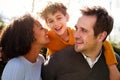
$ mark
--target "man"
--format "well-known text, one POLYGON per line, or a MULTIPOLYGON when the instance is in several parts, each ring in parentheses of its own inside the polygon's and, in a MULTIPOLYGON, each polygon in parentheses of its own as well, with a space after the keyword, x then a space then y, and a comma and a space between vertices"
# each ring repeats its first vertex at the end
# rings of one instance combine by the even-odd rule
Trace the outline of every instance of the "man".
POLYGON ((43 80, 109 80, 109 71, 107 65, 105 61, 104 52, 104 48, 103 43, 108 35, 109 35, 113 27, 113 18, 109 15, 105 9, 100 7, 96 7, 90 8, 86 7, 85 9, 81 10, 82 14, 83 15, 79 18, 77 23, 75 27, 76 29, 74 36, 75 40, 75 45, 64 49, 52 55, 48 61, 44 64, 42 71, 42 76, 43 80))

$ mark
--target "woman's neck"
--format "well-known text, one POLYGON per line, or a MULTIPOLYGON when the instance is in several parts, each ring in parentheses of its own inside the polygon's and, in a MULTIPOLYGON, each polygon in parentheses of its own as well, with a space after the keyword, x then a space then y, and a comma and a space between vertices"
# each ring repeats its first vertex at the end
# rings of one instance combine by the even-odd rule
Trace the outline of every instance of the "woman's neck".
POLYGON ((34 46, 35 47, 31 47, 31 50, 25 55, 24 56, 26 59, 33 63, 36 62, 36 58, 37 59, 40 52, 41 48, 38 48, 34 46))

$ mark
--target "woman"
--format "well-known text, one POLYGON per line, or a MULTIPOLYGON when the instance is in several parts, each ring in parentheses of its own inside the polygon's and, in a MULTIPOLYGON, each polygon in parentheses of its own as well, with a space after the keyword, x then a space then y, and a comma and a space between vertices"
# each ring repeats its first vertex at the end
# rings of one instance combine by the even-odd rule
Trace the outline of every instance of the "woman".
POLYGON ((1 36, 1 40, 2 52, 3 56, 10 60, 8 62, 4 69, 2 76, 2 80, 41 80, 41 76, 40 78, 41 72, 41 65, 44 61, 44 57, 40 54, 39 54, 41 49, 45 46, 44 45, 48 43, 49 41, 47 34, 47 30, 44 28, 43 28, 41 24, 29 14, 27 14, 14 20, 4 29, 1 36))

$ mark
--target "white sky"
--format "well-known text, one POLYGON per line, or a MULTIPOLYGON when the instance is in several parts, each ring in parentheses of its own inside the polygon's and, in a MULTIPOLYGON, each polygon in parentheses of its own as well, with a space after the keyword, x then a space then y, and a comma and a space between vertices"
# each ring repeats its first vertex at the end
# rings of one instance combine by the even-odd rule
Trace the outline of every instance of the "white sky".
POLYGON ((0 0, 0 13, 1 13, 9 18, 20 15, 24 14, 25 12, 30 11, 31 7, 31 2, 30 4, 31 0, 0 0))
MULTIPOLYGON (((73 27, 75 24, 80 14, 79 9, 84 6, 90 6, 99 5, 104 7, 108 10, 110 14, 112 14, 115 20, 115 25, 114 23, 115 27, 114 30, 113 30, 111 35, 115 38, 112 38, 115 40, 113 41, 117 40, 116 43, 117 42, 119 37, 119 43, 120 41, 120 36, 117 36, 118 33, 120 33, 120 0, 35 0, 35 4, 33 5, 35 5, 34 9, 34 13, 35 13, 41 10, 45 6, 47 1, 50 1, 55 2, 55 1, 59 2, 63 2, 68 8, 68 12, 70 16, 70 21, 69 19, 68 25, 73 27), (109 3, 112 2, 111 4, 109 3)), ((7 18, 11 19, 13 17, 19 16, 25 14, 27 12, 31 12, 32 10, 32 1, 34 0, 0 0, 0 14, 1 14, 7 18)))

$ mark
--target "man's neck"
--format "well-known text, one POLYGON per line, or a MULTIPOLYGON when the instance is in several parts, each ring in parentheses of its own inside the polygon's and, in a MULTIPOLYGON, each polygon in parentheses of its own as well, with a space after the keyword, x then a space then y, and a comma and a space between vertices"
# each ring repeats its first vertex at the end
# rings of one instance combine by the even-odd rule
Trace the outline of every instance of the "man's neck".
POLYGON ((88 63, 91 68, 94 66, 94 65, 98 60, 101 55, 102 51, 102 49, 100 53, 93 62, 91 59, 92 58, 90 58, 83 53, 82 54, 88 63))
POLYGON ((95 49, 87 52, 82 52, 86 55, 85 56, 89 57, 92 61, 93 63, 99 55, 102 49, 102 44, 101 46, 94 48, 95 49))

